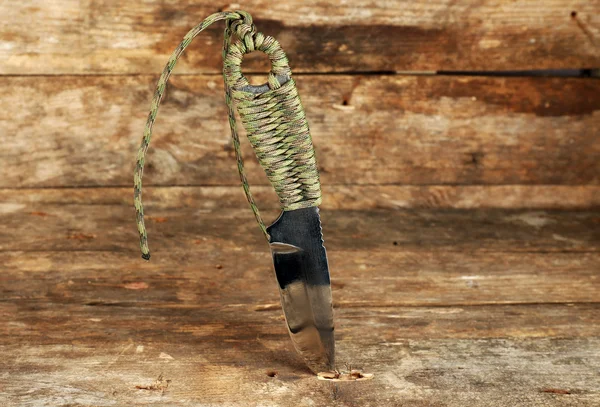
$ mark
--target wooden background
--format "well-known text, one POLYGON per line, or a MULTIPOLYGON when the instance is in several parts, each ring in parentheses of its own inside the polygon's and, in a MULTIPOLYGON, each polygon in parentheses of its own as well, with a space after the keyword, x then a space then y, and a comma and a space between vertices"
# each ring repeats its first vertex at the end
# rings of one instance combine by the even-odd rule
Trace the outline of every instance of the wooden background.
MULTIPOLYGON (((199 0, 50 0, 3 0, 0 6, 0 225, 0 401, 7 406, 516 406, 600 406, 600 82, 595 76, 600 65, 600 0, 339 1, 250 1, 240 5, 199 0), (132 203, 132 170, 155 82, 169 55, 188 29, 215 11, 238 8, 250 11, 259 30, 276 37, 287 52, 310 123, 323 183, 322 216, 332 275, 339 368, 358 367, 375 375, 373 381, 340 385, 336 391, 310 374, 294 352, 284 327, 269 253, 241 191, 228 129, 220 73, 223 24, 213 26, 195 40, 176 69, 156 125, 144 181, 152 262, 140 260, 132 203), (556 69, 578 74, 567 78, 556 69)), ((244 149, 250 181, 267 218, 277 216, 277 200, 246 142, 244 149)), ((243 68, 259 84, 267 68, 264 58, 249 57, 243 68)))

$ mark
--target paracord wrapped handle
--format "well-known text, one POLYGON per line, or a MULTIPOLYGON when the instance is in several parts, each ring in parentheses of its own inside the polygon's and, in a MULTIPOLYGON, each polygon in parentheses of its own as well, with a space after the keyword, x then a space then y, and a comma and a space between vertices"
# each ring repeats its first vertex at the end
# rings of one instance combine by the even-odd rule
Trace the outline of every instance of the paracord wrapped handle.
POLYGON ((282 209, 286 211, 316 206, 321 203, 321 189, 313 144, 306 118, 288 62, 287 56, 273 37, 265 36, 261 33, 248 33, 231 44, 229 40, 237 22, 233 21, 228 24, 225 37, 224 77, 231 130, 242 184, 248 200, 263 233, 269 239, 265 225, 254 202, 244 173, 235 120, 231 99, 234 101, 250 142, 253 147, 259 162, 278 195, 282 209), (244 55, 253 51, 262 51, 270 58, 271 66, 267 84, 260 86, 251 86, 241 71, 241 65, 244 55))
POLYGON ((241 181, 247 198, 264 235, 269 240, 266 228, 250 191, 243 164, 233 105, 234 101, 255 152, 278 196, 283 210, 290 210, 318 206, 321 201, 321 190, 312 141, 305 116, 285 53, 275 39, 257 32, 250 15, 243 11, 215 13, 188 32, 171 56, 159 79, 150 110, 137 158, 134 176, 134 202, 142 257, 148 261, 150 257, 142 201, 142 180, 145 158, 152 134, 152 130, 168 79, 183 51, 199 33, 216 21, 227 20, 223 48, 225 92, 234 147, 241 181), (272 62, 267 84, 258 87, 250 85, 241 71, 241 64, 244 54, 257 50, 266 53, 272 62), (238 39, 231 41, 234 33, 238 39))

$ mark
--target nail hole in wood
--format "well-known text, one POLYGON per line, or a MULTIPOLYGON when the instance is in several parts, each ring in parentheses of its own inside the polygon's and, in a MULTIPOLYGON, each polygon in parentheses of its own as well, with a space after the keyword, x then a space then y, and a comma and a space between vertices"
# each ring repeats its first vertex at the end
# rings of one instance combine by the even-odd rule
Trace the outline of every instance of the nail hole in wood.
POLYGON ((577 17, 577 13, 576 11, 572 11, 570 14, 572 18, 576 18, 577 17))
POLYGON ((347 99, 343 99, 342 104, 344 106, 348 106, 348 101, 347 99))
POLYGON ((471 152, 473 153, 469 153, 470 157, 469 163, 477 167, 480 164, 482 159, 484 158, 485 154, 480 152, 471 152))
POLYGON ((393 241, 393 245, 396 246, 398 245, 398 242, 397 241, 393 241))
POLYGON ((275 377, 277 374, 277 372, 273 370, 269 370, 271 371, 267 371, 266 374, 269 377, 275 377))

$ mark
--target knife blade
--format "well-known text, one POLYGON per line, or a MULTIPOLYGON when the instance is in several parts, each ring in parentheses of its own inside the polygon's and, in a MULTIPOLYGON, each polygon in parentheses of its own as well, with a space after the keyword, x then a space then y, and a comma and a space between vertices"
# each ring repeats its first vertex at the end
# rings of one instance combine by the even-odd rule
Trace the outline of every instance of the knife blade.
POLYGON ((270 244, 276 277, 278 282, 282 306, 291 340, 295 348, 312 371, 316 373, 334 370, 335 360, 335 348, 332 297, 326 250, 323 244, 322 230, 318 206, 282 212, 280 216, 267 230, 270 236, 270 244))

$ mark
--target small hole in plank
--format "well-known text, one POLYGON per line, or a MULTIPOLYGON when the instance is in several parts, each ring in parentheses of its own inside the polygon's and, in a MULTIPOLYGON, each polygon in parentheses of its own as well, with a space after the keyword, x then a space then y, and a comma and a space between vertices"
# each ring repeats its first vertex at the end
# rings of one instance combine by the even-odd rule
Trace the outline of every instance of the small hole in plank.
POLYGON ((577 13, 576 11, 572 11, 570 14, 572 18, 576 18, 577 17, 577 13))
POLYGON ((269 377, 275 377, 277 374, 277 372, 272 370, 271 371, 267 371, 266 374, 269 377))
POLYGON ((398 242, 397 241, 393 241, 393 245, 396 246, 398 245, 398 242))
POLYGON ((343 99, 342 105, 344 106, 348 106, 348 104, 349 104, 347 99, 343 99))

